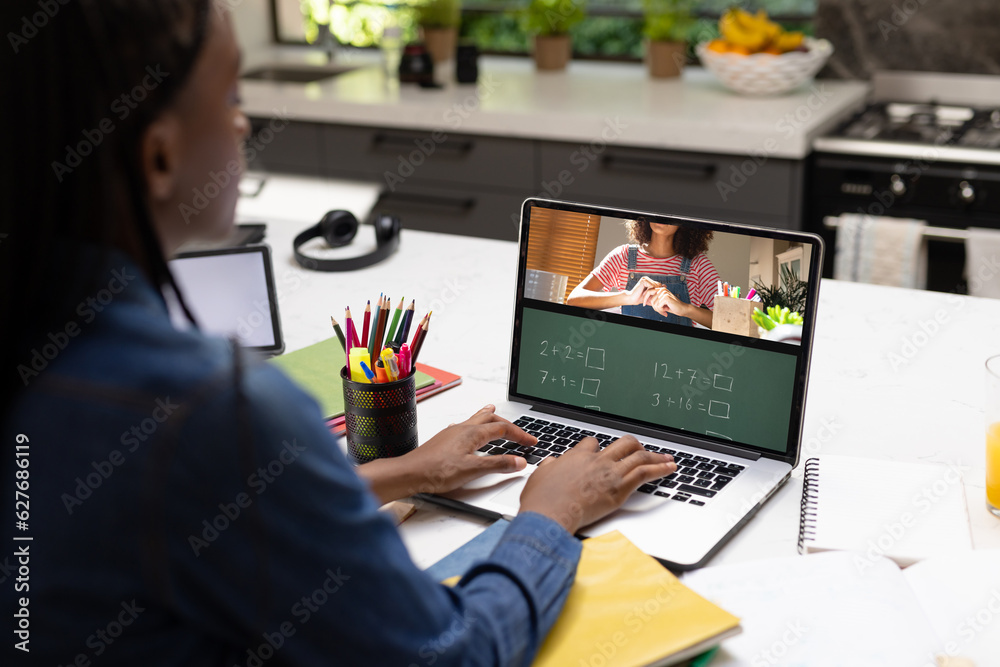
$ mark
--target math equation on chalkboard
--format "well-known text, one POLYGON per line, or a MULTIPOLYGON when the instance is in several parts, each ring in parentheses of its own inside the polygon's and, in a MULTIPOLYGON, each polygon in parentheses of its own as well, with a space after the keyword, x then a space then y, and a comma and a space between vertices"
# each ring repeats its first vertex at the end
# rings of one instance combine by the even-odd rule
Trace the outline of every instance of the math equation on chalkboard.
POLYGON ((518 363, 517 393, 586 409, 729 440, 783 449, 787 439, 796 365, 796 356, 697 337, 623 325, 612 321, 593 322, 561 313, 525 308, 523 315, 518 363))

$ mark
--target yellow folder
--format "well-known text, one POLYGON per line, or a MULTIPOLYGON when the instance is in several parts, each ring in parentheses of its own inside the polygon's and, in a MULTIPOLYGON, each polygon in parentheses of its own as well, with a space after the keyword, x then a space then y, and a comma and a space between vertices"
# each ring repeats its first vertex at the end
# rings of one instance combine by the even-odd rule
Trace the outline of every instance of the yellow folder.
POLYGON ((534 662, 535 667, 575 667, 597 665, 604 667, 641 667, 649 665, 669 665, 693 657, 741 631, 738 618, 703 598, 687 587, 654 559, 641 551, 618 531, 585 540, 575 580, 565 606, 558 620, 545 640, 534 662))

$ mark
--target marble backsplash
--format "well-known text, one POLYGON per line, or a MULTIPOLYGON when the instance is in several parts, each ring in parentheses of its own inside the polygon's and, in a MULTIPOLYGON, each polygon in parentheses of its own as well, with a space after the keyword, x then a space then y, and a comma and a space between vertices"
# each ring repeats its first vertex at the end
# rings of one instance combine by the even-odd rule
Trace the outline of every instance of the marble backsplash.
POLYGON ((881 70, 899 70, 989 74, 1000 74, 1000 0, 819 0, 815 24, 816 34, 831 41, 836 51, 820 76, 835 78, 868 79, 873 72, 881 70))

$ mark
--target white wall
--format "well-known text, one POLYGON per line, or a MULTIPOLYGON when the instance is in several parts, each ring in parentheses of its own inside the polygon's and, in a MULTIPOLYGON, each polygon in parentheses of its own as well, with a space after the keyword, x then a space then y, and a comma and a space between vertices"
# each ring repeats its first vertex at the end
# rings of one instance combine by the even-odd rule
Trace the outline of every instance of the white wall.
POLYGON ((224 4, 230 6, 238 42, 245 58, 271 46, 272 42, 272 36, 270 14, 270 8, 268 0, 230 0, 224 4))
POLYGON ((715 233, 706 255, 712 262, 719 274, 721 279, 733 286, 740 286, 742 294, 748 293, 750 287, 748 266, 750 254, 750 246, 751 238, 744 235, 721 233, 715 233))
POLYGON ((750 276, 759 273, 761 283, 766 286, 776 285, 779 275, 776 255, 786 251, 790 244, 786 241, 755 237, 750 242, 750 276))
POLYGON ((623 244, 629 243, 629 240, 624 219, 615 218, 603 216, 601 220, 596 249, 595 254, 595 267, 604 259, 611 250, 623 244))

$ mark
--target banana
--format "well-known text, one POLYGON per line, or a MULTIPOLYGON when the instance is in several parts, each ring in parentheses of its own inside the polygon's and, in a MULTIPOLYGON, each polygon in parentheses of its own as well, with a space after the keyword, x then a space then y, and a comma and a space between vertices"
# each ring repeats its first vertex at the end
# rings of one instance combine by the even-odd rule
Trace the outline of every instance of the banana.
POLYGON ((739 9, 735 8, 726 12, 720 20, 720 30, 723 36, 729 43, 748 48, 752 53, 765 48, 770 39, 765 31, 761 30, 753 16, 739 9))
POLYGON ((783 53, 797 49, 803 44, 804 36, 802 32, 786 32, 779 35, 774 42, 774 45, 783 53))
POLYGON ((720 19, 719 26, 722 37, 729 45, 744 48, 751 53, 755 53, 766 50, 770 53, 783 53, 797 49, 803 44, 803 34, 799 32, 787 32, 778 24, 770 20, 764 10, 759 10, 755 15, 737 7, 733 7, 725 12, 720 19))

